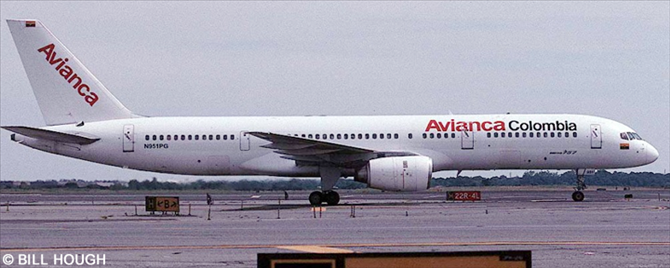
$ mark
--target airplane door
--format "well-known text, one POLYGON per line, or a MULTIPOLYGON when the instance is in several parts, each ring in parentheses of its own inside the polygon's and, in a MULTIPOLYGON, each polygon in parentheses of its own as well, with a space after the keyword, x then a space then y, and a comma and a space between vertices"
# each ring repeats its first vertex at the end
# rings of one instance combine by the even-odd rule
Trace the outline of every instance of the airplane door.
POLYGON ((469 149, 474 149, 474 136, 472 131, 462 131, 461 134, 462 145, 462 149, 466 150, 469 149))
POLYGON ((596 124, 592 124, 591 127, 591 149, 601 149, 602 147, 602 141, 601 130, 600 125, 596 124))
POLYGON ((240 133, 240 150, 243 151, 249 151, 250 149, 250 136, 247 132, 243 131, 241 132, 240 133))
POLYGON ((134 142, 135 144, 134 135, 134 125, 124 125, 123 132, 123 152, 133 152, 134 150, 134 142))

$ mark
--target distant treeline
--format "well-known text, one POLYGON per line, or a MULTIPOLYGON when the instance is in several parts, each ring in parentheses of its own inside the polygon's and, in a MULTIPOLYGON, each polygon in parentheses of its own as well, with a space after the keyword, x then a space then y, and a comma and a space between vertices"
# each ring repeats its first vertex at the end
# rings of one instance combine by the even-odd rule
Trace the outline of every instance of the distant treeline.
MULTIPOLYGON (((0 182, 0 189, 98 189, 121 190, 214 190, 247 191, 298 190, 314 190, 319 188, 320 181, 316 179, 262 180, 230 180, 208 181, 200 180, 193 182, 161 182, 156 178, 142 181, 132 180, 126 183, 117 181, 101 181, 89 182, 80 180, 62 181, 44 181, 22 182, 4 181, 0 182)), ((527 171, 520 177, 497 176, 489 178, 478 176, 472 177, 462 176, 458 177, 436 178, 431 179, 431 187, 439 186, 444 187, 513 186, 571 186, 576 184, 576 177, 574 171, 570 171, 559 174, 555 172, 539 171, 541 172, 527 171)), ((670 174, 660 174, 647 172, 635 173, 610 172, 603 170, 598 170, 594 175, 585 177, 587 185, 608 186, 651 187, 663 187, 670 188, 670 174)), ((365 184, 348 179, 338 180, 337 189, 355 189, 366 188, 365 184)))
MULTIPOLYGON (((206 181, 200 180, 193 182, 186 183, 164 182, 160 182, 154 177, 151 181, 147 180, 140 182, 136 180, 129 181, 125 189, 136 190, 220 190, 243 191, 263 191, 286 190, 310 190, 317 189, 320 185, 320 181, 316 179, 264 180, 240 180, 232 181, 228 180, 212 181, 206 181)), ((355 189, 366 188, 366 185, 352 180, 339 180, 335 186, 340 189, 355 189)))
MULTIPOLYGON (((569 171, 559 174, 554 172, 542 171, 538 172, 532 171, 527 171, 520 177, 495 176, 490 178, 485 178, 480 176, 472 177, 465 177, 433 178, 431 182, 431 187, 440 186, 446 187, 461 186, 559 186, 564 185, 569 186, 576 185, 576 176, 574 171, 569 171)), ((612 173, 605 170, 599 170, 593 175, 584 177, 587 185, 608 186, 654 187, 670 187, 670 174, 663 174, 647 172, 633 172, 629 173, 617 172, 612 173)))

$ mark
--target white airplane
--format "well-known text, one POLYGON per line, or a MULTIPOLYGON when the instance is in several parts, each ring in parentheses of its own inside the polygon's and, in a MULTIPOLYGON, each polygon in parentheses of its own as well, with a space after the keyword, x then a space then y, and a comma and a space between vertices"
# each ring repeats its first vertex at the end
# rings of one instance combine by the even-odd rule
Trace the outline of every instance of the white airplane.
POLYGON ((223 117, 147 117, 134 114, 120 103, 71 52, 38 20, 7 20, 13 38, 47 126, 43 127, 9 126, 1 127, 12 132, 11 140, 38 150, 118 167, 173 174, 204 175, 262 175, 296 177, 321 177, 321 191, 310 193, 310 204, 338 204, 340 197, 332 188, 340 177, 351 177, 373 188, 392 191, 419 191, 427 189, 433 172, 451 170, 534 169, 574 169, 577 175, 577 185, 572 197, 575 201, 583 201, 584 175, 595 169, 636 167, 654 162, 658 157, 658 151, 627 126, 615 121, 593 116, 564 114, 488 115, 362 116, 223 117))

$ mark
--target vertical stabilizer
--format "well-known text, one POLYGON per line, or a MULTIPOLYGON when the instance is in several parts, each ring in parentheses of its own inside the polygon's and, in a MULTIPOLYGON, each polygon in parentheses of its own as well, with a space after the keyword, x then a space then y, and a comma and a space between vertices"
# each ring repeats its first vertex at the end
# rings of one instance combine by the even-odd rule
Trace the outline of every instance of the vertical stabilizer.
POLYGON ((38 20, 15 20, 9 19, 7 22, 40 108, 47 125, 55 125, 75 123, 82 121, 86 122, 110 120, 134 117, 132 113, 117 100, 83 64, 38 20))

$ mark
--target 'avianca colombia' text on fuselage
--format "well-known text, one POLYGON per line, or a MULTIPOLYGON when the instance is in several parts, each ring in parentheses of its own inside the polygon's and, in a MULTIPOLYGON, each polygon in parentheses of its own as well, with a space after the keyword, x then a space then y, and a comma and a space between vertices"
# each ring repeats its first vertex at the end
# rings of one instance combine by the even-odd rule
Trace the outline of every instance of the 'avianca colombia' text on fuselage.
POLYGON ((531 121, 525 122, 520 122, 516 120, 511 120, 508 125, 501 121, 471 121, 467 122, 463 121, 457 121, 454 119, 444 122, 436 120, 430 120, 425 130, 427 132, 431 130, 442 131, 492 131, 504 131, 508 130, 516 131, 520 130, 525 131, 531 130, 540 131, 577 131, 577 125, 573 122, 568 122, 567 120, 563 122, 558 121, 554 122, 535 122, 531 121))

